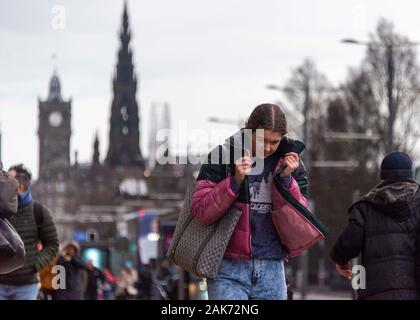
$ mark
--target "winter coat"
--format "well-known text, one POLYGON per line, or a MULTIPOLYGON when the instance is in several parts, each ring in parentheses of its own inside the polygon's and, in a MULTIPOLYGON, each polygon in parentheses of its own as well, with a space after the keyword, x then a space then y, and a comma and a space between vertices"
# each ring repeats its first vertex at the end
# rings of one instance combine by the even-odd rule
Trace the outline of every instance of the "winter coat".
MULTIPOLYGON (((420 263, 419 248, 416 249, 416 231, 419 227, 420 207, 420 192, 419 185, 413 180, 384 182, 373 189, 364 197, 349 208, 349 223, 334 246, 330 256, 338 264, 343 265, 361 253, 361 264, 366 270, 366 288, 358 290, 359 299, 418 299, 419 275, 416 271, 415 260, 417 255, 417 270, 420 271, 420 263)), ((420 231, 417 240, 417 247, 420 243, 420 231)))
POLYGON ((34 214, 34 202, 30 202, 27 206, 19 208, 16 214, 10 217, 9 220, 24 242, 26 254, 26 260, 24 265, 19 269, 11 273, 0 275, 0 284, 17 285, 22 285, 36 283, 40 281, 38 273, 44 267, 49 264, 52 259, 56 256, 59 247, 59 243, 56 226, 50 210, 46 207, 42 207, 42 216, 43 214, 42 224, 38 226, 34 214), (37 249, 40 242, 42 245, 42 250, 37 249))
POLYGON ((82 300, 83 297, 82 292, 82 286, 81 282, 82 276, 81 271, 86 270, 86 265, 82 258, 78 255, 74 255, 70 261, 66 261, 62 255, 58 260, 57 265, 64 267, 65 271, 66 286, 65 289, 60 289, 56 291, 56 300, 82 300))
MULTIPOLYGON (((233 155, 239 154, 239 158, 244 151, 235 152, 235 146, 234 141, 238 141, 244 135, 243 131, 239 131, 237 134, 227 139, 225 144, 219 146, 208 155, 208 164, 203 164, 199 174, 192 199, 192 206, 191 211, 193 216, 202 224, 213 224, 225 214, 231 206, 235 207, 242 210, 242 214, 238 222, 225 252, 224 258, 237 259, 250 259, 252 256, 252 241, 251 243, 252 232, 250 222, 250 217, 251 205, 248 179, 246 176, 237 195, 231 188, 230 179, 228 175, 235 176, 234 155, 227 164, 226 158, 227 150, 233 155), (216 153, 217 164, 211 161, 216 153)), ((299 167, 293 172, 290 186, 288 190, 291 195, 306 207, 308 202, 305 197, 307 188, 307 183, 306 171, 302 161, 299 167)), ((296 141, 287 137, 283 137, 275 153, 277 159, 277 164, 273 174, 280 168, 283 162, 283 158, 285 154, 292 151, 296 141)), ((273 182, 272 191, 273 211, 283 206, 285 201, 273 182)))
POLYGON ((87 269, 87 279, 86 292, 92 293, 96 293, 98 289, 99 282, 103 283, 105 281, 105 277, 101 270, 95 267, 92 269, 87 269))

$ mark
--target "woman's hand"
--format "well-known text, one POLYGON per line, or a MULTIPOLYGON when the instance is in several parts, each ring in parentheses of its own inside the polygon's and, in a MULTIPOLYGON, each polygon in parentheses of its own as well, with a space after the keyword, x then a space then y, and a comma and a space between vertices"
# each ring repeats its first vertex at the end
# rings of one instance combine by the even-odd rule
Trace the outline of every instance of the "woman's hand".
POLYGON ((250 154, 248 150, 247 151, 246 149, 245 156, 238 159, 235 163, 235 179, 238 184, 242 183, 246 175, 250 173, 252 166, 252 159, 250 158, 250 154))
POLYGON ((294 152, 290 152, 285 155, 283 165, 285 165, 287 166, 284 171, 279 175, 282 176, 288 176, 292 174, 292 172, 296 170, 299 166, 299 156, 298 154, 294 152))

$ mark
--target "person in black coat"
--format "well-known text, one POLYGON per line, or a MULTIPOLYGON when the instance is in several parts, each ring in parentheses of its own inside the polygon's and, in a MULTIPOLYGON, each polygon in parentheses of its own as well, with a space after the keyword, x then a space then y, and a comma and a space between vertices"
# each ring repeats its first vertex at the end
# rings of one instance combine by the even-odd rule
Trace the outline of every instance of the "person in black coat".
POLYGON ((66 283, 65 289, 58 289, 56 293, 56 300, 83 300, 83 294, 81 280, 81 271, 86 269, 86 265, 84 261, 79 254, 80 250, 79 245, 75 242, 71 242, 63 246, 62 253, 57 262, 57 265, 63 266, 65 270, 65 285, 66 283))
POLYGON ((419 185, 413 179, 412 162, 407 154, 400 152, 393 152, 386 156, 381 164, 381 177, 383 181, 360 200, 353 204, 349 210, 349 223, 335 244, 331 252, 331 257, 336 264, 338 272, 345 277, 351 279, 352 275, 351 259, 361 255, 361 263, 365 270, 365 288, 358 288, 358 299, 400 300, 413 300, 419 298, 420 286, 420 227, 419 223, 420 211, 420 194, 419 185))
POLYGON ((92 260, 88 260, 86 263, 87 271, 87 284, 85 294, 84 293, 85 300, 98 300, 98 287, 101 282, 102 285, 105 281, 105 277, 102 271, 96 267, 94 265, 92 260))

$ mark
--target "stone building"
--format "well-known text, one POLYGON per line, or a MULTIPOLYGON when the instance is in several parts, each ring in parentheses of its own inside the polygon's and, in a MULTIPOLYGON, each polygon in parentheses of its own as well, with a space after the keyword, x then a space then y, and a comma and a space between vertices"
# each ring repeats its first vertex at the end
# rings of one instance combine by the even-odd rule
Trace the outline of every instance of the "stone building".
POLYGON ((145 215, 158 216, 169 215, 175 218, 183 201, 186 185, 194 179, 193 174, 196 169, 192 166, 179 164, 171 165, 151 165, 143 156, 140 147, 140 137, 141 133, 138 104, 136 100, 137 82, 130 45, 131 35, 126 4, 123 11, 117 64, 113 80, 113 94, 109 127, 109 145, 105 160, 101 161, 99 150, 99 139, 96 134, 92 148, 92 161, 88 163, 79 163, 76 151, 74 163, 70 163, 70 145, 72 133, 71 118, 72 99, 66 100, 62 97, 60 78, 55 70, 50 80, 48 97, 44 100, 39 99, 39 125, 38 129, 39 145, 39 178, 33 187, 34 197, 49 207, 54 214, 58 227, 61 241, 72 239, 79 241, 86 250, 94 248, 106 257, 103 265, 117 271, 125 259, 136 259, 143 254, 139 239, 142 228, 141 222, 145 215))

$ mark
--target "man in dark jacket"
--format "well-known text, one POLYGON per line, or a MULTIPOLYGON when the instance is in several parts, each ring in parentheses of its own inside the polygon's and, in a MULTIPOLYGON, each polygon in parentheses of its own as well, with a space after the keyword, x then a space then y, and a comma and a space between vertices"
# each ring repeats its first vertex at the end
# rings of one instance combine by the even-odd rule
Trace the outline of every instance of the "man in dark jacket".
POLYGON ((88 260, 86 263, 87 273, 87 283, 84 298, 85 296, 85 300, 98 300, 98 287, 101 282, 102 285, 105 281, 105 277, 102 271, 96 267, 94 265, 92 260, 88 260))
POLYGON ((386 300, 403 299, 418 299, 419 288, 416 284, 416 269, 415 265, 416 253, 416 228, 419 228, 420 206, 420 193, 419 186, 413 179, 412 162, 407 154, 400 152, 392 152, 384 158, 381 164, 381 177, 383 181, 349 209, 349 223, 334 246, 330 256, 337 265, 337 270, 341 275, 350 279, 352 275, 350 260, 361 254, 361 263, 366 272, 365 287, 358 290, 359 299, 382 299, 386 300))
POLYGON ((57 290, 55 296, 56 300, 82 300, 83 296, 81 271, 86 270, 86 264, 80 255, 80 247, 78 243, 74 241, 69 242, 64 244, 60 257, 58 258, 57 265, 62 266, 65 271, 65 287, 57 290))
POLYGON ((34 213, 34 204, 30 190, 31 172, 21 164, 10 168, 8 174, 13 177, 19 182, 18 193, 18 209, 17 213, 9 218, 10 222, 16 230, 24 242, 26 254, 26 260, 24 266, 12 273, 0 275, 0 300, 34 300, 37 296, 39 279, 38 272, 52 260, 58 251, 59 244, 56 227, 50 211, 45 207, 41 206, 42 222, 38 226, 34 213), (42 249, 39 250, 38 244, 42 244, 42 249))

